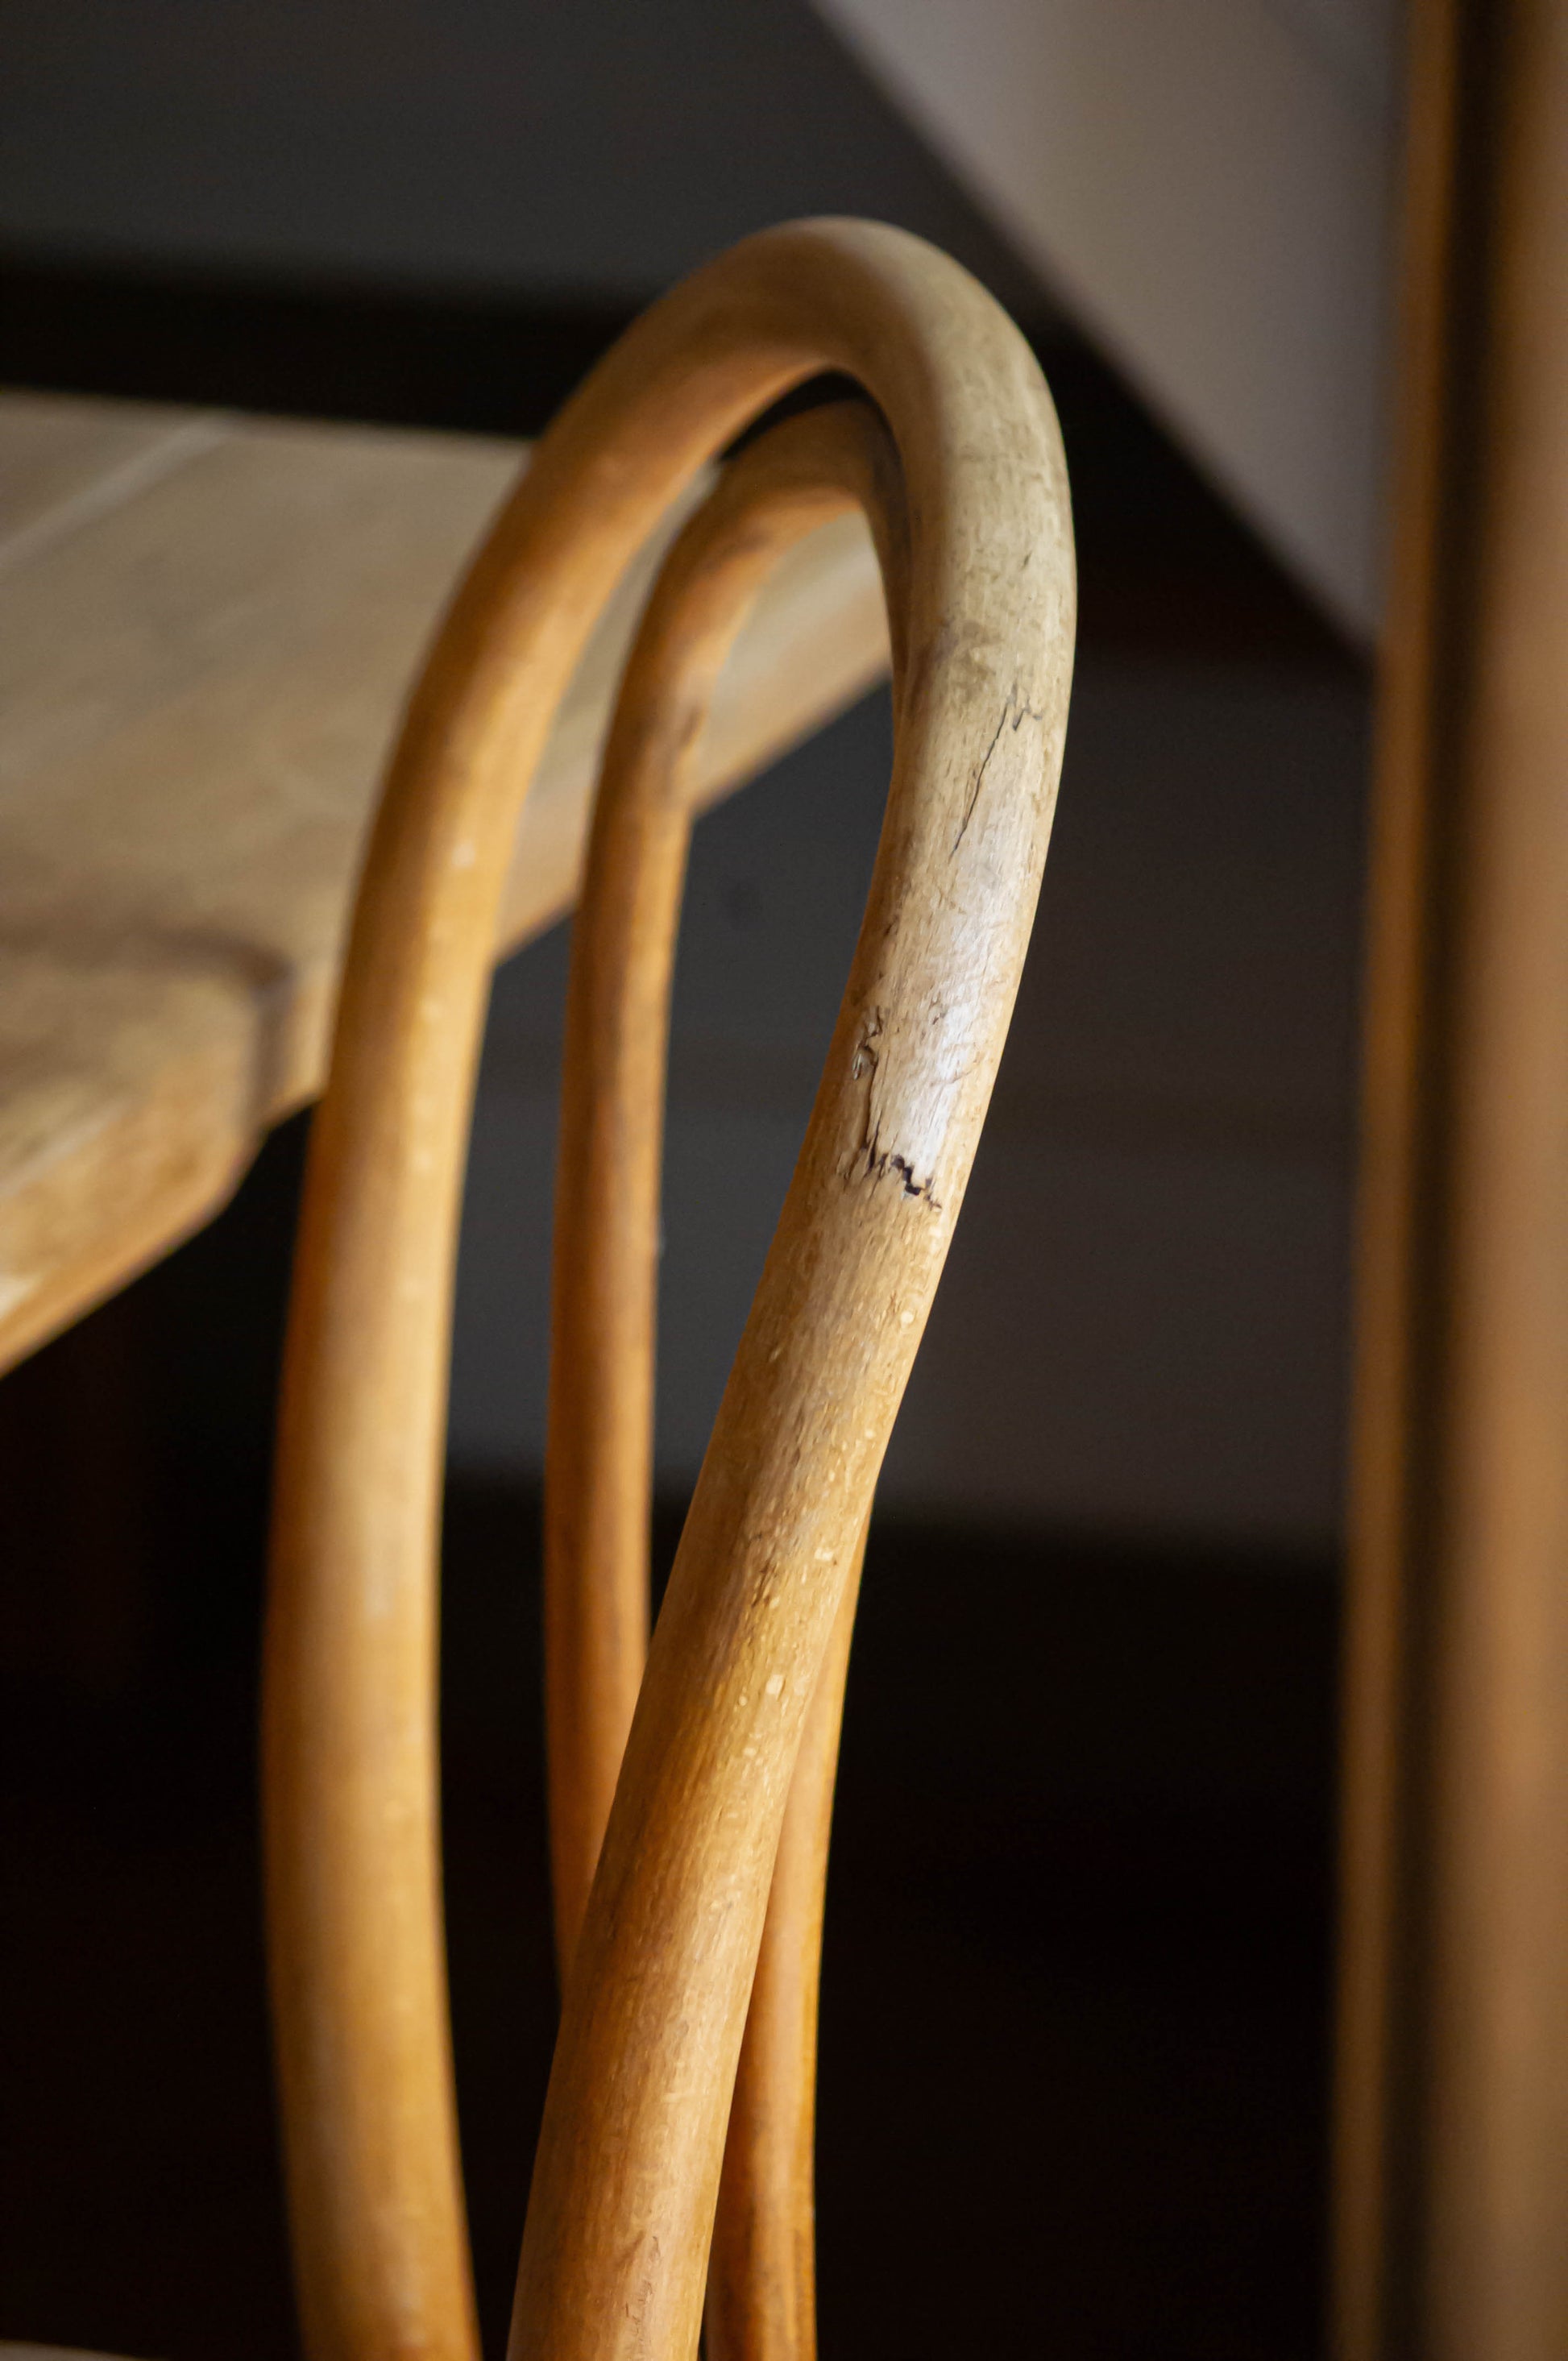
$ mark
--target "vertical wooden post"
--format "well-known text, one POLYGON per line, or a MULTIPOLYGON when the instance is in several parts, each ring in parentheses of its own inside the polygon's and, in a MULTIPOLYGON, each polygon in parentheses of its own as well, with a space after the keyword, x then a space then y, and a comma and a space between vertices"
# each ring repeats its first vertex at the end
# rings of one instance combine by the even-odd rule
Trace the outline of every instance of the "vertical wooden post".
POLYGON ((1346 1801, 1336 2180, 1337 2325, 1340 2361, 1560 2361, 1568 2351, 1568 0, 1414 0, 1403 379, 1397 418, 1397 548, 1386 666, 1375 841, 1347 1690, 1346 1801))

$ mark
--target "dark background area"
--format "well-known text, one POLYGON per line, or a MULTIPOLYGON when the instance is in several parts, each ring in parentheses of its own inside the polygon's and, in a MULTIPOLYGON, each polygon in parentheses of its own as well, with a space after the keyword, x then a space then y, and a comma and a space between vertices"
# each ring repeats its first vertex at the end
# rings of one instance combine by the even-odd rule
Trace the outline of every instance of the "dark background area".
MULTIPOLYGON (((1160 959, 1174 865, 1116 866, 1140 806, 1115 797, 1162 728, 1116 736, 1126 697, 1154 687, 1213 879, 1194 925, 1223 938, 1213 1005, 1262 1010, 1251 1055, 1282 1083, 1243 1142, 1242 1177, 1317 1159, 1332 1243, 1302 1275, 1272 1213, 1257 1256, 1192 1281, 1223 1331, 1269 1317, 1264 1368, 1321 1367, 1303 1426, 1326 1471, 1302 1494, 1248 1477, 1268 1455, 1242 1435, 1243 1476, 1204 1487, 1245 1386, 1151 1440, 1130 1393, 1074 1378, 1079 1331, 998 1338, 1024 1443, 1055 1413, 1025 1372, 1053 1365, 1095 1433, 1097 1489, 949 1488, 932 1500, 896 1473, 874 1530, 849 1699, 827 1930, 819 2158, 824 2360, 917 2361, 959 2348, 1091 2361, 1302 2361, 1319 2349, 1332 1834, 1338 1237, 1347 1181, 1364 669, 801 6, 740 10, 665 120, 674 62, 618 7, 543 32, 558 115, 464 115, 466 83, 435 74, 442 120, 411 141, 414 85, 442 41, 400 5, 368 77, 302 79, 285 53, 300 12, 244 0, 209 38, 192 11, 23 9, 11 108, 28 131, 0 160, 0 379, 27 386, 488 433, 534 434, 639 302, 701 251, 773 214, 834 206, 890 214, 942 239, 1003 294, 1039 345, 1064 423, 1079 536, 1089 821, 1073 833, 1073 765, 1010 1071, 1026 1078, 1121 977, 1124 1029, 1158 1064, 1164 1007, 1183 987, 1160 959), (1322 785, 1332 887, 1301 932, 1328 981, 1299 1040, 1277 1016, 1296 938, 1248 910, 1289 909, 1289 842, 1259 834, 1233 865, 1201 799, 1210 742, 1179 739, 1192 688, 1288 736, 1302 697, 1332 706, 1348 755, 1322 785), (1124 929, 1075 971, 1058 948, 1108 905, 1124 929), (1189 1448, 1191 1491, 1138 1490, 1142 1461, 1189 1448), (590 64, 602 107, 587 160, 569 152, 590 64), (591 206, 578 184, 620 137, 631 145, 591 206)), ((267 2053, 255 1827, 255 1684, 273 1392, 306 1118, 279 1132, 219 1222, 0 1385, 0 1466, 9 1543, 0 1626, 5 1998, 0 2015, 0 2333, 171 2361, 295 2351, 267 2053)), ((537 1487, 530 1459, 465 1448, 457 1436, 447 1507, 443 1703, 449 1918, 461 2106, 487 2349, 499 2353, 554 2022, 540 1768, 537 1487)), ((873 704, 793 758, 699 834, 692 907, 740 908, 736 881, 789 849, 790 810, 848 778, 874 818, 883 725, 873 704)), ((1246 1125, 1194 1086, 1151 1123, 1138 1100, 1094 1115, 1124 1163, 1135 1227, 1246 1125)), ((1061 1256, 1112 1287, 1124 1250, 1102 1227, 1052 1237, 1055 1200, 986 1189, 984 1156, 961 1233, 1005 1257, 1061 1256)), ((1108 1356, 1163 1403, 1205 1400, 1200 1348, 1133 1304, 1108 1356)), ((503 983, 490 1069, 532 1023, 547 1045, 561 946, 543 943, 503 983)), ((810 937, 784 990, 830 1007, 848 949, 843 928, 810 937)), ((953 1348, 936 1327, 916 1432, 961 1415, 953 1348)), ((531 38, 480 6, 459 12, 469 46, 526 60, 531 38)), ((762 955, 744 928, 698 943, 686 997, 701 1024, 701 966, 762 955)), ((1079 1119, 1058 1086, 1012 1117, 1014 1138, 1079 1119)), ((955 1252, 946 1334, 991 1301, 955 1252)), ((678 1454, 664 1463, 658 1553, 673 1550, 683 1491, 678 1454)), ((460 1332, 470 1389, 488 1386, 494 1356, 460 1332)), ((466 1267, 493 1294, 477 1220, 466 1267)), ((810 1058, 778 1120, 804 1119, 810 1058)))
MULTIPOLYGON (((826 1932, 819 2144, 822 2352, 919 2361, 951 2351, 1249 2361, 1317 2351, 1323 2176, 1335 1587, 1323 1562, 883 1519, 874 1525, 849 1695, 826 1932)), ((270 1406, 304 1123, 280 1133, 221 1222, 0 1386, 0 1452, 11 1535, 1 1763, 6 1935, 0 2271, 7 2334, 141 2356, 267 2361, 295 2349, 267 2051, 255 1803, 256 1680, 270 1406)), ((554 2020, 541 1757, 538 1505, 527 1489, 466 1481, 449 1488, 444 1545, 444 1777, 449 1929, 462 2123, 487 2350, 500 2352, 554 2020)), ((658 1563, 674 1554, 679 1503, 657 1516, 658 1563)))

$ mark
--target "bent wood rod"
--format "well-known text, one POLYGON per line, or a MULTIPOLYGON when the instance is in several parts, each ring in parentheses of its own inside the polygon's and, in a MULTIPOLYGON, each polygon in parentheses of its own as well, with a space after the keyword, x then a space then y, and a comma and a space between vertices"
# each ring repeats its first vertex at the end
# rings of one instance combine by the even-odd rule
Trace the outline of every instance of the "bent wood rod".
MULTIPOLYGON (((901 687, 908 528, 896 449, 870 405, 838 404, 773 430, 733 462, 668 555, 632 650, 607 745, 573 944, 566 1017, 555 1228, 549 1433, 545 1481, 547 1725, 557 1949, 565 1979, 611 1803, 645 1661, 662 1136, 674 955, 695 804, 698 739, 726 657, 771 569, 796 540, 853 505, 872 525, 889 609, 895 703, 901 687)), ((859 1565, 857 1560, 809 1713, 790 1789, 731 2110, 707 2305, 708 2361, 811 2361, 816 2349, 813 2159, 818 1967, 831 1802, 859 1565)))
POLYGON ((828 368, 855 376, 880 406, 898 450, 910 522, 907 669, 888 818, 861 943, 803 1154, 717 1426, 657 1631, 569 1981, 525 2235, 512 2350, 558 2360, 694 2349, 723 2128, 794 1756, 857 1550, 872 1484, 951 1231, 1006 1027, 1048 836, 1070 675, 1072 576, 1066 483, 1050 400, 1023 339, 959 269, 901 232, 818 222, 749 240, 652 309, 569 403, 462 588, 412 698, 371 846, 345 972, 330 1085, 314 1129, 285 1377, 264 1724, 270 1944, 291 2208, 306 2336, 314 2361, 365 2353, 471 2357, 476 2345, 451 2086, 435 1805, 435 1537, 456 1213, 494 914, 518 806, 549 719, 594 617, 629 555, 696 470, 786 386, 828 368))

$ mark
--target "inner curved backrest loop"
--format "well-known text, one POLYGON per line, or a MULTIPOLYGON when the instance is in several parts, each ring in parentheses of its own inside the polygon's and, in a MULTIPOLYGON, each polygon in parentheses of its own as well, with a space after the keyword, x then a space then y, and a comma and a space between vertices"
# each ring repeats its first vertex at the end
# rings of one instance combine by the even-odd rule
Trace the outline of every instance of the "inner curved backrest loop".
MULTIPOLYGON (((695 754, 722 665, 765 579, 789 546, 850 507, 865 514, 878 548, 894 656, 894 706, 901 680, 908 537, 899 457, 872 406, 839 402, 774 428, 733 461, 667 555, 631 650, 606 746, 571 953, 556 1197, 549 1431, 545 1481, 546 1698, 553 1868, 559 1958, 566 1979, 645 1664, 663 1119, 674 958, 694 807, 695 754)), ((817 1978, 830 1807, 857 1579, 852 1577, 819 1675, 790 1786, 730 2116, 707 2301, 709 2361, 810 2361, 815 2350, 813 2149, 817 1978)))
MULTIPOLYGON (((1043 714, 1013 683, 999 702, 984 756, 962 777, 938 759, 944 713, 919 708, 933 627, 909 584, 911 626, 896 719, 892 785, 863 923, 813 1115, 707 1454, 640 1690, 581 1931, 562 1930, 571 1964, 527 2219, 510 2349, 513 2361, 606 2361, 694 2352, 730 2097, 795 1754, 862 1539, 873 1486, 962 1198, 1028 938, 1047 817, 1027 739, 1043 714)), ((612 737, 616 768, 589 896, 625 896, 597 944, 592 903, 572 1049, 591 1059, 596 1016, 616 1025, 618 961, 631 954, 638 883, 650 876, 656 974, 633 1052, 658 1059, 684 839, 678 755, 702 708, 682 694, 677 643, 689 599, 700 644, 706 592, 717 652, 729 565, 762 566, 769 509, 762 496, 751 531, 726 541, 697 519, 658 590, 631 663, 612 737), (653 826, 649 872, 637 860, 636 829, 653 826)), ((593 1354, 570 1376, 580 1433, 595 1430, 599 1406, 585 1398, 593 1354)), ((596 1212, 614 1184, 614 1100, 609 1097, 596 1212)), ((587 1239, 567 1234, 567 1276, 587 1273, 587 1239)), ((848 448, 850 420, 823 419, 819 465, 837 430, 848 448)), ((576 1495, 587 1503, 593 1451, 578 1454, 576 1495)), ((572 1090, 570 1135, 592 1120, 572 1090)), ((974 680, 944 686, 944 698, 974 695, 974 680)))
MULTIPOLYGON (((648 313, 568 403, 468 574, 412 695, 372 838, 347 953, 328 1087, 313 1126, 280 1413, 263 1726, 269 1949, 291 2220, 311 2361, 474 2361, 477 2345, 455 2133, 441 1913, 435 1711, 436 1544, 456 1214, 497 911, 522 793, 586 635, 627 561, 696 470, 785 387, 824 368, 856 378, 879 406, 898 449, 910 519, 907 682, 885 852, 803 1161, 730 1384, 649 1663, 618 1800, 572 1976, 524 2254, 519 2349, 567 2356, 623 2349, 601 2309, 576 2305, 579 2266, 621 2217, 614 2184, 644 2170, 644 2105, 679 2114, 682 2092, 621 2090, 624 2121, 595 2125, 576 2097, 618 1977, 617 1943, 645 1923, 634 1858, 663 1859, 663 1834, 762 1697, 794 1724, 805 1708, 781 1672, 747 1687, 756 1614, 819 1660, 828 1589, 803 1602, 794 1575, 822 1548, 841 1588, 892 1410, 935 1282, 995 1065, 1048 833, 1070 671, 1073 589, 1068 496, 1055 418, 1034 357, 1001 311, 959 268, 905 234, 863 224, 816 222, 747 240, 648 313), (808 1331, 861 1438, 806 1500, 789 1473, 811 1456, 808 1331), (682 1724, 674 1667, 684 1651, 715 1683, 706 1737, 682 1724), (837 1203, 839 1226, 813 1238, 806 1207, 837 1203), (890 1289, 881 1243, 918 1269, 890 1289)), ((644 2245, 605 2298, 651 2349, 682 2351, 685 2294, 668 2313, 644 2245)), ((615 2027, 618 2055, 637 2052, 636 2008, 615 2027)))
POLYGON ((665 557, 631 649, 606 744, 573 939, 565 1037, 561 1133, 555 1197, 549 1417, 545 1480, 546 1705, 557 1951, 565 1979, 581 1923, 644 1665, 648 1609, 648 1549, 662 1143, 671 986, 691 827, 696 748, 721 668, 769 573, 795 543, 851 508, 867 515, 881 558, 894 646, 902 642, 908 530, 896 449, 871 405, 838 403, 775 428, 733 460, 665 557))

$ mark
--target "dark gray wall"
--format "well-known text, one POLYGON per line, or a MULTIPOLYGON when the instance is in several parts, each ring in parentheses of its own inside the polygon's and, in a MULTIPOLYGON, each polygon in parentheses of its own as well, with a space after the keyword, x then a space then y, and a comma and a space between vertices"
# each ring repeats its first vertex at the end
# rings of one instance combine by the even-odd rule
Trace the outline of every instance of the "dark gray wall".
POLYGON ((110 253, 262 271, 366 276, 528 290, 570 299, 641 299, 745 232, 798 214, 843 211, 897 220, 955 252, 1014 310, 1039 310, 1039 290, 802 0, 598 0, 567 7, 513 0, 7 0, 0 77, 0 238, 67 254, 110 253))
MULTIPOLYGON (((1354 679, 1300 668, 1087 658, 1078 672, 1058 818, 1024 988, 964 1216, 884 1477, 883 1499, 933 1513, 1322 1548, 1339 1522, 1365 705, 1354 679)), ((666 1181, 658 1460, 672 1487, 693 1476, 799 1141, 858 922, 887 771, 886 706, 874 700, 705 821, 698 830, 679 973, 666 1181)), ((467 1209, 454 1400, 454 1448, 469 1463, 537 1465, 543 1444, 555 1058, 567 942, 561 928, 502 972, 491 1017, 467 1209)))

